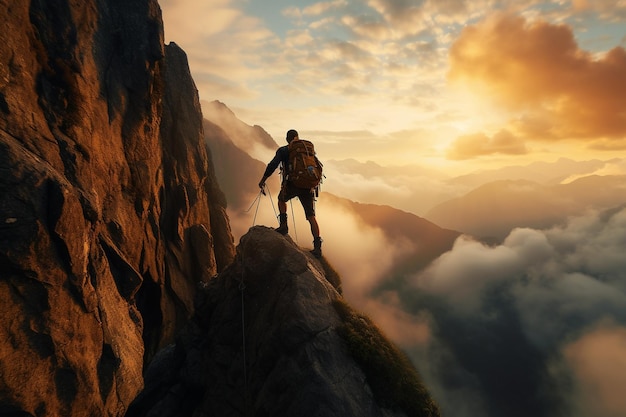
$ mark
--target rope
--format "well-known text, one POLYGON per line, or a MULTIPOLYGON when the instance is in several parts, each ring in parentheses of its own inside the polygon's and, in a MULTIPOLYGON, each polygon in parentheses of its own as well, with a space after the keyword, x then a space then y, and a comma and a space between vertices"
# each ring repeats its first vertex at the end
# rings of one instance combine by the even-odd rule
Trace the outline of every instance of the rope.
POLYGON ((245 210, 245 212, 249 212, 255 203, 260 200, 260 198, 263 192, 262 188, 257 195, 254 200, 251 204, 248 209, 245 210))
POLYGON ((246 211, 244 212, 248 213, 256 203, 256 207, 252 225, 253 227, 256 223, 256 219, 258 212, 258 211, 260 204, 261 195, 264 195, 265 193, 263 189, 261 189, 252 203, 246 211))
POLYGON ((276 208, 273 202, 273 201, 270 189, 266 185, 268 193, 270 198, 270 202, 274 212, 276 218, 278 219, 279 217, 278 213, 276 212, 276 208))
POLYGON ((298 243, 298 239, 297 234, 296 223, 294 214, 293 203, 293 199, 290 200, 290 202, 292 217, 291 215, 294 228, 294 235, 296 243, 297 245, 298 243))

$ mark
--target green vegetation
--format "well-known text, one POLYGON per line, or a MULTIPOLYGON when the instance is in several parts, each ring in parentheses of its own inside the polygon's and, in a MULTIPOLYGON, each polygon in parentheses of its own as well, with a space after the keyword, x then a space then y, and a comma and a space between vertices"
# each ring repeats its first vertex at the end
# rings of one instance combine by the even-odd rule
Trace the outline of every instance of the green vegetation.
POLYGON ((334 306, 344 323, 338 330, 340 335, 345 339, 349 351, 355 360, 362 368, 376 400, 382 407, 404 411, 408 416, 417 417, 433 417, 440 416, 439 409, 424 386, 416 370, 406 355, 389 341, 369 318, 354 311, 348 304, 341 300, 335 300, 334 306))
POLYGON ((323 256, 319 260, 324 270, 326 280, 336 289, 339 294, 342 294, 342 286, 341 279, 339 274, 330 264, 323 256))

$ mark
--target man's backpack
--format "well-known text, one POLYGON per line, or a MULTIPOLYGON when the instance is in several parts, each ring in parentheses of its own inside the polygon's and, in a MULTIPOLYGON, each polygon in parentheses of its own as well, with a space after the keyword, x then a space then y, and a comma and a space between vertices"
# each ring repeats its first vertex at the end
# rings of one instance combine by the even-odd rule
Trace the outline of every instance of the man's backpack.
POLYGON ((318 186, 322 179, 322 165, 315 155, 314 144, 307 140, 298 139, 290 142, 288 146, 289 152, 289 159, 287 176, 287 180, 291 182, 295 187, 312 189, 318 186))

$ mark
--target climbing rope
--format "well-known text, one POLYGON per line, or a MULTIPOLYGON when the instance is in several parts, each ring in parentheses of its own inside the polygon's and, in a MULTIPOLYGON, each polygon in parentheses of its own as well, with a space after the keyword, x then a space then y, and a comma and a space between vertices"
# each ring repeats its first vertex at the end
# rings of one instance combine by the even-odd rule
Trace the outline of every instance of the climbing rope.
MULTIPOLYGON (((255 226, 261 199, 261 195, 262 196, 269 194, 270 202, 274 212, 276 218, 278 219, 279 217, 273 202, 273 200, 270 189, 265 185, 259 192, 249 207, 245 211, 247 214, 256 204, 255 213, 253 219, 252 226, 255 226), (267 194, 265 193, 267 189, 267 194)), ((292 210, 293 212, 293 207, 292 210)))
POLYGON ((270 200, 271 205, 273 209, 275 216, 276 219, 280 218, 279 217, 278 213, 276 211, 276 206, 274 205, 270 189, 266 186, 267 190, 270 200))
POLYGON ((252 225, 253 227, 255 224, 258 211, 260 205, 261 195, 264 195, 264 191, 265 190, 261 189, 260 190, 253 202, 245 212, 248 213, 256 203, 256 207, 252 225))
POLYGON ((294 231, 294 235, 296 244, 298 244, 298 239, 297 234, 296 223, 294 214, 293 203, 293 199, 290 200, 291 211, 292 215, 291 214, 293 225, 294 231))

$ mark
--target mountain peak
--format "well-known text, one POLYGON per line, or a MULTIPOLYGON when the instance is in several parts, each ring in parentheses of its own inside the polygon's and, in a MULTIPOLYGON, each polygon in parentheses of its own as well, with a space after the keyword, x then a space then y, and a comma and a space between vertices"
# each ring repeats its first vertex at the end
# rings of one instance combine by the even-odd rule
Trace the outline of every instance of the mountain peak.
POLYGON ((360 416, 438 416, 438 410, 417 379, 414 369, 371 323, 354 313, 342 299, 334 272, 323 260, 319 261, 296 245, 289 236, 283 236, 264 226, 255 226, 241 238, 234 262, 220 274, 206 284, 199 299, 195 318, 179 338, 175 347, 163 351, 146 374, 146 389, 129 411, 128 416, 144 416, 157 409, 160 416, 170 415, 162 410, 176 410, 177 415, 210 415, 327 416, 331 415, 360 416), (379 343, 386 344, 376 359, 376 354, 368 356, 372 363, 368 363, 354 349, 356 322, 367 328, 368 336, 377 335, 379 343), (401 384, 407 379, 396 375, 385 375, 369 366, 385 362, 384 369, 396 369, 398 363, 405 367, 398 371, 413 375, 415 384, 405 384, 393 393, 410 390, 408 397, 419 399, 418 405, 405 403, 384 392, 384 387, 401 384), (168 378, 163 378, 163 373, 173 369, 179 370, 168 378))
POLYGON ((251 126, 239 119, 231 109, 225 104, 217 100, 209 102, 203 100, 201 104, 202 108, 203 117, 209 121, 220 126, 228 135, 237 147, 249 153, 257 159, 264 160, 272 156, 278 145, 270 135, 260 126, 251 126))

